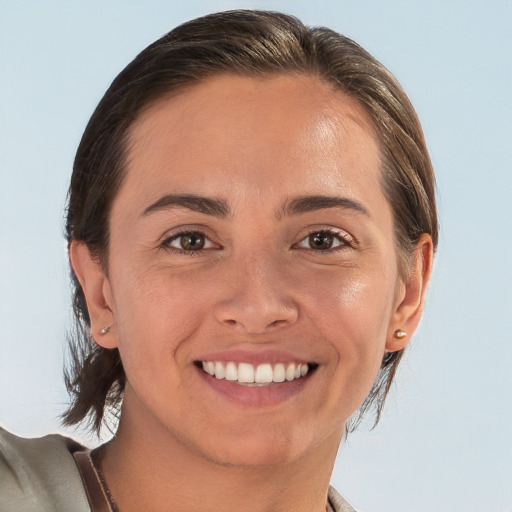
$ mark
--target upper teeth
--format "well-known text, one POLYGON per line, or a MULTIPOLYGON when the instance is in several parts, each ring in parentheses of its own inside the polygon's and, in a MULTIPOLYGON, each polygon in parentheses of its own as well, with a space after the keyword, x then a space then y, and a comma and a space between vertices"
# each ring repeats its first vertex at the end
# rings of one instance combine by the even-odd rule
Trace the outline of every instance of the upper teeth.
POLYGON ((202 361, 202 367, 204 371, 218 379, 224 379, 246 384, 254 383, 259 384, 268 384, 273 382, 277 383, 294 380, 306 375, 309 370, 308 364, 297 364, 291 363, 287 365, 280 363, 274 365, 268 364, 261 364, 257 366, 247 363, 238 363, 231 362, 225 363, 217 361, 202 361))

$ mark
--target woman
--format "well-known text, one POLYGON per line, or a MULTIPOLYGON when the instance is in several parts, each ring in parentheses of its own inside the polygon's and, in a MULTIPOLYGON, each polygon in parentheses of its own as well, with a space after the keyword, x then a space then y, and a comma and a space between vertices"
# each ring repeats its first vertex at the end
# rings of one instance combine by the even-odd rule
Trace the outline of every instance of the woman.
POLYGON ((377 420, 400 358, 420 320, 437 240, 434 177, 418 119, 407 97, 391 74, 355 43, 327 29, 309 29, 294 18, 276 13, 232 10, 185 23, 148 47, 116 78, 92 116, 78 149, 69 194, 67 231, 74 284, 77 333, 68 384, 74 398, 64 420, 69 426, 89 419, 98 431, 109 409, 120 414, 114 439, 91 452, 58 435, 26 441, 2 432, 0 510, 142 510, 353 511, 328 483, 342 435, 354 428, 363 413, 374 408, 377 420))

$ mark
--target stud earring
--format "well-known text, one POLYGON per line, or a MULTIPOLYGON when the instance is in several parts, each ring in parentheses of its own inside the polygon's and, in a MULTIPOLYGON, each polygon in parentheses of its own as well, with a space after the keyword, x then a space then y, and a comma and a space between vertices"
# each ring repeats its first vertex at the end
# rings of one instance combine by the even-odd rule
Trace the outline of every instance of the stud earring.
POLYGON ((400 329, 398 329, 394 331, 394 334, 395 338, 399 339, 404 337, 407 336, 407 333, 404 331, 400 329))
POLYGON ((100 331, 100 334, 103 335, 107 334, 110 331, 111 327, 112 326, 105 326, 107 327, 103 327, 100 331))

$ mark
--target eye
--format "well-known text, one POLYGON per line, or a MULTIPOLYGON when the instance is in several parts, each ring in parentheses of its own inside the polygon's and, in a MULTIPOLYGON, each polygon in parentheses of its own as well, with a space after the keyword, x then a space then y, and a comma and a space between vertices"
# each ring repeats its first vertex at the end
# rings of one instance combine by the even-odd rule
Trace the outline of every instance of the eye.
POLYGON ((173 249, 179 252, 195 252, 207 249, 214 248, 215 246, 212 241, 208 239, 204 233, 197 231, 188 231, 175 234, 165 240, 162 245, 164 247, 173 249))
POLYGON ((340 247, 346 246, 350 246, 351 239, 349 235, 345 233, 326 229, 312 232, 298 243, 296 247, 318 251, 326 251, 340 247))

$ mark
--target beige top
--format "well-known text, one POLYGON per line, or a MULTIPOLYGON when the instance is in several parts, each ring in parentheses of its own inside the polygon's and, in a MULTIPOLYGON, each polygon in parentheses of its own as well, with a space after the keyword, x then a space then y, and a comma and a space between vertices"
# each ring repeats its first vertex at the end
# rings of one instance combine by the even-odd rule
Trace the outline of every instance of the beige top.
MULTIPOLYGON (((90 451, 69 438, 58 435, 49 435, 41 438, 31 439, 20 438, 0 428, 0 512, 111 512, 112 510, 90 458, 90 451)), ((329 488, 329 500, 335 512, 356 512, 337 492, 334 488, 329 488)))

